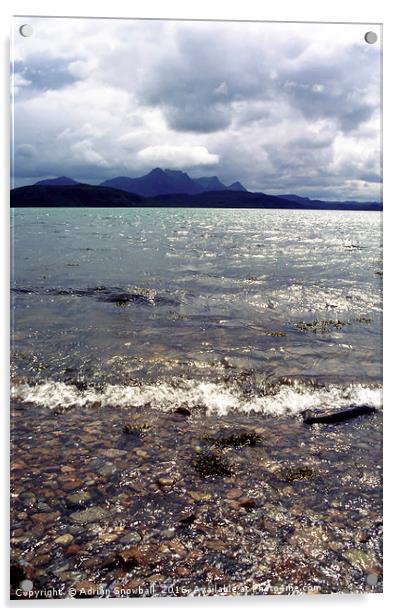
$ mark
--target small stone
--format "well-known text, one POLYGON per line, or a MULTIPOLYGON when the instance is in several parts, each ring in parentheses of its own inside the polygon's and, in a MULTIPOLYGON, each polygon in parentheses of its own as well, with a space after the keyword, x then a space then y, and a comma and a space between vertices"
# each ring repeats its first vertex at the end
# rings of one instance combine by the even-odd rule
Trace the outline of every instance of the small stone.
POLYGON ((119 542, 125 545, 134 544, 138 544, 141 540, 141 536, 135 531, 133 531, 126 534, 119 539, 119 542))
POLYGON ((149 457, 149 455, 145 450, 141 449, 135 449, 135 452, 137 456, 142 458, 144 459, 149 457))
POLYGON ((37 501, 36 495, 34 493, 30 492, 26 492, 21 494, 20 494, 19 498, 21 499, 26 507, 31 507, 35 505, 37 501))
POLYGON ((160 536, 163 538, 168 539, 172 539, 175 535, 175 530, 173 529, 167 529, 163 531, 161 531, 160 536))
POLYGON ((158 481, 159 486, 162 487, 169 487, 173 485, 174 484, 174 480, 171 478, 159 478, 158 481))
POLYGON ((227 498, 233 500, 238 498, 241 496, 242 492, 240 489, 236 488, 231 488, 233 489, 228 490, 226 494, 227 498))
POLYGON ((47 512, 51 511, 51 507, 45 502, 43 501, 39 501, 36 506, 37 509, 42 512, 47 512))
POLYGON ((176 568, 176 573, 181 576, 187 576, 190 574, 190 570, 183 566, 180 566, 176 568))
POLYGON ((65 553, 67 555, 72 555, 77 553, 81 550, 81 546, 77 544, 71 544, 66 548, 65 553))
POLYGON ((203 493, 195 491, 189 491, 188 493, 193 500, 197 502, 198 501, 208 501, 212 499, 212 495, 207 493, 203 493))
POLYGON ((107 463, 101 465, 98 469, 98 473, 103 476, 108 476, 112 474, 117 471, 117 467, 111 462, 105 462, 107 463))
POLYGON ((69 534, 59 535, 55 540, 55 543, 62 545, 66 545, 70 544, 73 540, 74 539, 73 535, 69 534))
POLYGON ((75 472, 75 469, 73 467, 66 465, 61 465, 60 468, 61 472, 64 473, 71 473, 75 472))
POLYGON ((146 545, 142 545, 122 550, 118 554, 121 559, 126 566, 155 566, 159 562, 160 558, 160 552, 152 546, 146 545))
POLYGON ((110 515, 110 512, 99 507, 93 507, 80 511, 74 512, 69 516, 72 521, 82 524, 85 524, 99 521, 110 515))
POLYGON ((91 500, 91 495, 89 492, 85 491, 79 491, 75 493, 70 495, 65 499, 69 507, 70 506, 80 506, 86 503, 91 500))
POLYGON ((102 454, 107 457, 112 459, 113 458, 119 457, 123 456, 127 454, 127 451, 125 450, 116 449, 110 448, 111 449, 107 449, 103 450, 102 454))
POLYGON ((54 511, 56 512, 44 513, 40 513, 34 514, 31 516, 34 521, 40 523, 47 524, 53 522, 58 519, 61 515, 59 511, 54 511))

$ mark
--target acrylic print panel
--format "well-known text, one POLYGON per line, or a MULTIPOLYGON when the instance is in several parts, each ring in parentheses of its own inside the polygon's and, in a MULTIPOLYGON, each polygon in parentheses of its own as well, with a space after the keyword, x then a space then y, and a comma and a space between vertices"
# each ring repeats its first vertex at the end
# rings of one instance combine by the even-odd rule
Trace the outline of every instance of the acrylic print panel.
POLYGON ((378 25, 35 18, 25 17, 13 21, 12 264, 12 423, 11 598, 105 596, 126 598, 158 596, 382 592, 381 248, 380 87, 381 30, 378 25))

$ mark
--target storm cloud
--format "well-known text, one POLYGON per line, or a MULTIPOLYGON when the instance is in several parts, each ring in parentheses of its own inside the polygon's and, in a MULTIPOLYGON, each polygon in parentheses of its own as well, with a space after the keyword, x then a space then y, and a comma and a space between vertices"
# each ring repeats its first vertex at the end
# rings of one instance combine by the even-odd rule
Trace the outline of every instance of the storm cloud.
POLYGON ((16 186, 58 175, 67 175, 81 181, 96 182, 117 175, 141 175, 156 166, 182 169, 193 175, 217 175, 226 185, 238 179, 250 190, 278 193, 294 192, 311 197, 372 200, 381 198, 380 139, 380 46, 364 43, 365 26, 353 25, 167 21, 37 18, 29 20, 35 30, 32 38, 19 37, 18 27, 27 20, 14 20, 13 63, 14 108, 13 181, 16 186))

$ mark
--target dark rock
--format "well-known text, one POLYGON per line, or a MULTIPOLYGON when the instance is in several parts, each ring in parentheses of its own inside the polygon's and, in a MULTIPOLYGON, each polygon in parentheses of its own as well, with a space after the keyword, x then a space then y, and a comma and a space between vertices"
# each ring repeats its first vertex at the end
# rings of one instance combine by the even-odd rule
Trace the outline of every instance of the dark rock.
POLYGON ((177 521, 181 524, 189 526, 190 525, 197 519, 197 515, 194 511, 190 510, 181 514, 177 519, 177 521))
POLYGON ((319 423, 328 424, 334 424, 361 416, 371 414, 377 412, 377 408, 366 405, 361 405, 346 408, 346 409, 324 413, 316 410, 314 411, 307 410, 302 413, 304 423, 309 424, 319 423))
POLYGON ((32 575, 32 569, 29 565, 21 563, 12 563, 10 567, 10 583, 13 588, 18 588, 22 581, 27 579, 31 579, 32 575))
POLYGON ((253 508, 256 506, 256 502, 255 499, 251 498, 243 498, 238 501, 239 506, 248 509, 253 508))
POLYGON ((191 415, 191 411, 188 408, 181 406, 174 410, 174 413, 177 414, 184 416, 189 416, 191 415))

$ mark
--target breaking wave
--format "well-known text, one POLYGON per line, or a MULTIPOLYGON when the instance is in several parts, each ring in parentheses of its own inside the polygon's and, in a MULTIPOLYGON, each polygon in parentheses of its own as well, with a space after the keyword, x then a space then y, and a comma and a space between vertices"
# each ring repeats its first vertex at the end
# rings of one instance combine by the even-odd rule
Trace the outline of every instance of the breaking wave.
POLYGON ((99 391, 93 387, 82 390, 74 385, 58 381, 47 381, 35 384, 20 382, 11 385, 11 400, 52 409, 68 409, 74 407, 88 408, 98 407, 99 409, 108 407, 133 408, 146 406, 155 410, 168 412, 180 406, 184 406, 199 414, 223 416, 232 413, 250 414, 254 413, 269 416, 295 416, 307 409, 334 410, 350 406, 367 405, 382 410, 382 387, 358 384, 319 386, 294 381, 291 385, 284 384, 272 389, 270 393, 254 393, 250 395, 243 392, 239 386, 195 380, 181 379, 177 382, 166 382, 138 385, 107 385, 99 391))

